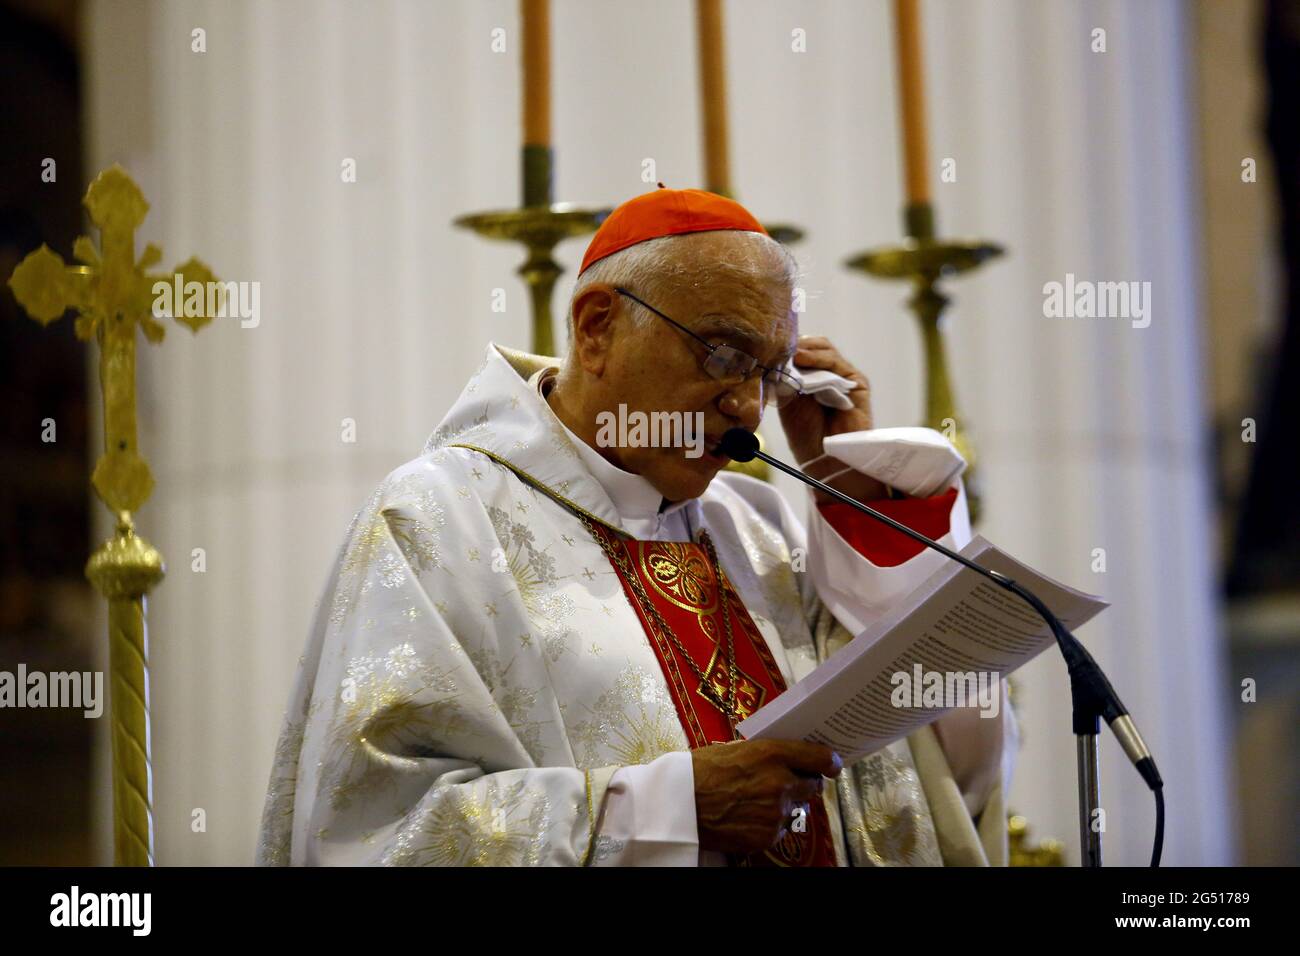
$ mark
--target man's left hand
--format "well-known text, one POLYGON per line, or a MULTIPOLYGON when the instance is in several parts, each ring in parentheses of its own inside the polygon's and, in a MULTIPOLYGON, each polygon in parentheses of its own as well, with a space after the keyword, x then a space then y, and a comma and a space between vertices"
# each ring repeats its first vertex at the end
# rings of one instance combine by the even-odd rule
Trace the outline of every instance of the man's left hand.
POLYGON ((810 395, 799 396, 780 409, 780 418, 792 452, 800 465, 823 454, 822 442, 825 436, 870 429, 872 424, 869 382, 864 375, 846 360, 835 346, 826 337, 805 335, 799 338, 792 362, 802 371, 826 370, 854 381, 859 387, 848 394, 854 406, 849 409, 837 409, 823 405, 810 395))
MULTIPOLYGON (((781 422, 794 457, 799 465, 823 455, 823 441, 826 436, 866 430, 873 428, 869 382, 862 373, 845 359, 837 348, 826 337, 809 335, 799 337, 793 363, 801 370, 827 370, 857 383, 859 387, 848 393, 853 408, 838 409, 823 405, 812 395, 798 396, 779 411, 781 422)), ((860 500, 879 499, 887 493, 882 483, 854 471, 835 480, 832 486, 860 500)), ((842 469, 846 465, 834 459, 825 459, 806 471, 810 476, 820 478, 842 469)), ((833 500, 820 492, 816 492, 818 500, 833 500)))

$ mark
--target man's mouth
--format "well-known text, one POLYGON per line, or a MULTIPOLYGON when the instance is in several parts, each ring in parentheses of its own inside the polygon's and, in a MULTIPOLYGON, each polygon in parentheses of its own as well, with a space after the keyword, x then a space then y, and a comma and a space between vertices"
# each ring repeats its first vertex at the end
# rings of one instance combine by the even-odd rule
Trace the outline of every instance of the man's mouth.
POLYGON ((731 461, 730 457, 725 454, 721 449, 721 437, 707 434, 704 437, 704 447, 705 451, 704 458, 714 463, 720 463, 725 465, 731 461))

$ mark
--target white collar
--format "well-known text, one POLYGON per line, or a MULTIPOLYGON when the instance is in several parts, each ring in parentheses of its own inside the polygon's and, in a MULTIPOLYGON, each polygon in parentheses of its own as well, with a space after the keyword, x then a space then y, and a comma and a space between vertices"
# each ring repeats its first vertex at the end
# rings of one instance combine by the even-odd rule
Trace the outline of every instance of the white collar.
MULTIPOLYGON (((662 517, 681 509, 688 501, 668 503, 657 489, 645 478, 617 467, 568 428, 552 409, 551 414, 567 435, 584 465, 606 493, 621 518, 637 520, 662 517)), ((536 388, 548 410, 543 385, 558 369, 541 369, 530 378, 529 384, 536 388)))

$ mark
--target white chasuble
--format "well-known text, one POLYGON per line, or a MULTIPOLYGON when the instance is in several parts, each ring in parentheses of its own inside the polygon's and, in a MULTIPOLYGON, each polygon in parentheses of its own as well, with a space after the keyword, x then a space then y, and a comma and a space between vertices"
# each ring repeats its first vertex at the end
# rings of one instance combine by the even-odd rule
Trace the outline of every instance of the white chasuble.
MULTIPOLYGON (((691 865, 724 861, 698 845, 690 748, 659 661, 608 557, 577 515, 584 514, 639 539, 688 542, 707 529, 721 567, 760 632, 788 687, 860 631, 932 572, 942 557, 926 552, 892 567, 878 567, 856 552, 813 507, 807 532, 775 487, 740 474, 720 472, 702 497, 666 507, 647 481, 610 465, 555 418, 538 387, 554 361, 494 346, 418 458, 390 473, 352 522, 316 615, 278 742, 262 822, 257 862, 266 865, 691 865), (808 556, 807 571, 796 571, 795 550, 808 556)), ((839 865, 1005 865, 1005 792, 1015 747, 1015 725, 1004 692, 997 720, 962 708, 825 781, 825 803, 839 865)), ((959 549, 970 536, 963 491, 958 490, 944 544, 959 549)))

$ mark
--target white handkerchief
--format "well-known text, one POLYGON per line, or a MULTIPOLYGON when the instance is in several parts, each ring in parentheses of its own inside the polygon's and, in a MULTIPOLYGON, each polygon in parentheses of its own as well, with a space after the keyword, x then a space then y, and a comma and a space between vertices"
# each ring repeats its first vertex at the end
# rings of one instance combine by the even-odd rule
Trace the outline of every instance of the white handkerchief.
POLYGON ((783 370, 800 383, 800 390, 814 396, 819 403, 836 409, 845 410, 853 407, 853 401, 848 397, 848 393, 859 387, 856 383, 835 373, 825 370, 800 370, 790 361, 783 370))
POLYGON ((966 468, 966 462, 949 441, 938 431, 922 427, 894 427, 868 430, 829 436, 823 440, 823 452, 906 494, 918 497, 930 497, 944 491, 966 468))

